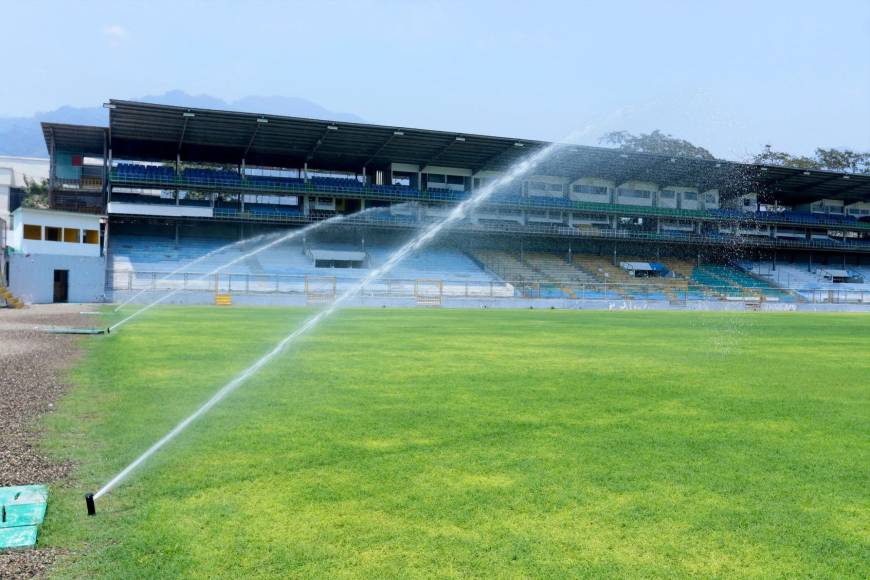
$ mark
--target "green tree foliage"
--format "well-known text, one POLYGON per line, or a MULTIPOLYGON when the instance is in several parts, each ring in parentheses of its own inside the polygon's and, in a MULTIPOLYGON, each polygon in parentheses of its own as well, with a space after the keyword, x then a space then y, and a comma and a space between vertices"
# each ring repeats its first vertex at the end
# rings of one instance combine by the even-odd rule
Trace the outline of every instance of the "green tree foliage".
POLYGON ((704 159, 716 159, 707 149, 693 144, 683 139, 680 139, 656 129, 650 133, 635 135, 626 131, 616 131, 608 133, 601 137, 600 142, 628 152, 647 153, 704 159))
POLYGON ((752 158, 755 163, 784 166, 812 170, 824 170, 857 174, 870 174, 870 153, 861 153, 847 149, 825 148, 817 148, 812 157, 794 155, 776 150, 769 144, 764 147, 762 151, 752 158))
POLYGON ((49 207, 48 192, 48 179, 37 180, 24 176, 25 188, 25 196, 22 201, 22 206, 29 208, 46 209, 49 207))

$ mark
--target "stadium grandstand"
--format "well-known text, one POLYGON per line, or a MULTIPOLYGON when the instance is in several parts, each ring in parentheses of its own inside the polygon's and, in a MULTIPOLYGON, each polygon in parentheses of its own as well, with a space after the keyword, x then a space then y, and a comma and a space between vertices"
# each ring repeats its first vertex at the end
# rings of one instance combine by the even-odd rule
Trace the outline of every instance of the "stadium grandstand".
MULTIPOLYGON (((81 232, 99 228, 98 252, 106 275, 95 280, 106 300, 119 301, 140 290, 187 289, 192 300, 207 300, 216 292, 265 299, 312 296, 315 285, 329 295, 384 261, 403 239, 502 175, 512 164, 549 144, 541 141, 449 132, 178 107, 111 100, 108 127, 42 123, 50 158, 49 203, 55 213, 93 216, 99 225, 81 225, 81 232), (242 259, 217 275, 201 277, 244 251, 240 245, 218 253, 219 247, 252 236, 302 227, 337 215, 349 217, 300 240, 242 259)), ((870 176, 626 152, 614 149, 564 145, 526 176, 498 191, 432 247, 412 257, 369 293, 439 305, 442 297, 502 300, 643 300, 673 305, 694 302, 852 302, 870 305, 870 176)), ((7 249, 12 292, 28 301, 40 296, 26 275, 15 280, 15 260, 28 253, 23 245, 52 242, 47 224, 26 224, 21 246, 7 249)))

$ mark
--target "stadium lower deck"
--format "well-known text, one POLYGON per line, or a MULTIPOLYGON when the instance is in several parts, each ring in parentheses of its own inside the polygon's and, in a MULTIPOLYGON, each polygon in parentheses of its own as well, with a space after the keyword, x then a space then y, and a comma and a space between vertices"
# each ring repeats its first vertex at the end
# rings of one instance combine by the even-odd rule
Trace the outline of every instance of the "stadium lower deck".
MULTIPOLYGON (((641 246, 636 254, 599 253, 511 244, 499 240, 483 239, 471 242, 447 235, 447 239, 408 258, 386 278, 373 284, 367 293, 372 296, 416 299, 419 303, 438 298, 548 299, 606 301, 639 300, 672 304, 703 301, 724 302, 822 303, 827 302, 870 304, 870 266, 818 264, 740 260, 727 263, 691 256, 649 256, 641 246), (830 273, 848 273, 846 281, 832 281, 830 273)), ((364 230, 345 231, 339 228, 284 243, 252 255, 215 274, 208 274, 256 249, 256 244, 222 248, 240 239, 215 235, 227 228, 200 227, 178 238, 159 234, 160 228, 140 228, 111 235, 108 253, 107 295, 116 301, 138 291, 182 289, 199 294, 198 301, 212 302, 211 292, 259 296, 264 303, 282 296, 326 298, 342 291, 383 263, 405 238, 394 235, 364 230), (360 263, 322 262, 313 258, 319 252, 346 253, 364 256, 360 263)))

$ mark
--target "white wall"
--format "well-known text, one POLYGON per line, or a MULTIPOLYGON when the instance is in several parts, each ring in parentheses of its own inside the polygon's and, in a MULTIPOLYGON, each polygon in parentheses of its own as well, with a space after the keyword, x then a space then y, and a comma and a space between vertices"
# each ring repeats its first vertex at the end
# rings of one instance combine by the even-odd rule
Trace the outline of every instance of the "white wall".
POLYGON ((870 216, 870 202, 857 202, 845 206, 845 210, 847 214, 858 218, 868 216, 870 216))
POLYGON ((822 199, 810 205, 810 211, 814 213, 825 213, 842 214, 844 210, 845 202, 841 200, 822 199))
POLYGON ((24 177, 40 180, 49 178, 49 160, 46 158, 37 158, 4 156, 0 156, 0 185, 5 185, 13 187, 25 187, 24 177), (6 168, 8 171, 1 171, 6 168))
POLYGON ((703 208, 707 210, 713 209, 717 209, 720 207, 719 200, 719 193, 718 189, 711 189, 703 192, 702 195, 703 204, 703 208))
POLYGON ((469 177, 473 174, 471 169, 429 165, 422 168, 421 173, 427 173, 449 175, 456 176, 469 177))
POLYGON ((142 204, 111 201, 108 205, 108 214, 123 214, 156 216, 177 217, 185 216, 192 217, 213 217, 213 209, 209 207, 174 205, 152 204, 142 204))
POLYGON ((614 203, 626 205, 646 206, 651 208, 659 188, 657 184, 651 182, 633 181, 629 181, 622 184, 618 187, 614 196, 614 203), (646 198, 631 197, 626 195, 620 195, 619 190, 622 189, 640 190, 650 192, 650 196, 646 198))
POLYGON ((678 207, 678 203, 679 193, 676 187, 665 187, 657 194, 657 207, 675 209, 678 207), (672 197, 665 197, 665 193, 671 196, 672 197))
POLYGON ((595 177, 582 177, 571 183, 568 188, 569 192, 569 198, 575 201, 599 203, 610 203, 615 185, 612 181, 595 177), (587 193, 575 192, 574 189, 575 184, 576 186, 584 185, 598 187, 607 187, 607 192, 601 195, 587 193))
POLYGON ((723 205, 726 207, 749 213, 754 213, 758 211, 758 198, 757 193, 752 192, 729 200, 723 205))
POLYGON ((564 217, 562 212, 558 210, 528 210, 526 213, 527 222, 532 223, 548 223, 552 224, 556 223, 561 224, 565 222, 564 217))
POLYGON ((10 256, 9 273, 10 291, 26 303, 51 303, 53 299, 54 270, 68 270, 68 302, 100 302, 104 299, 106 266, 104 257, 37 254, 14 254, 10 256))
POLYGON ((78 229, 80 237, 84 230, 100 230, 101 217, 96 215, 27 208, 20 208, 11 214, 12 227, 6 244, 17 253, 28 254, 50 254, 55 255, 99 257, 102 253, 100 244, 85 244, 80 241, 76 243, 60 241, 45 241, 45 227, 52 227, 78 229), (34 240, 24 239, 24 225, 36 225, 42 227, 42 240, 34 240))
POLYGON ((536 175, 528 177, 525 181, 525 186, 528 196, 562 198, 565 194, 565 186, 568 179, 555 176, 536 175), (558 187, 558 190, 552 190, 553 187, 558 187))
POLYGON ((696 188, 685 188, 678 194, 679 200, 679 205, 680 209, 691 210, 695 210, 702 209, 701 195, 696 188), (691 199, 693 197, 696 199, 691 199))

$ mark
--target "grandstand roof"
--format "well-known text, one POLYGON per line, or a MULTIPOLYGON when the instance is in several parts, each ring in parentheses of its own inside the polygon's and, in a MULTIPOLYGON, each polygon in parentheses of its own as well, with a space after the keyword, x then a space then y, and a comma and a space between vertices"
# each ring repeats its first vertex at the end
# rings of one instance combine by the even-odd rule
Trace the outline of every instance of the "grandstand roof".
POLYGON ((42 127, 45 140, 49 151, 51 151, 51 141, 53 137, 56 149, 72 150, 85 155, 103 156, 107 142, 108 128, 104 127, 43 122, 42 127))
MULTIPOLYGON (((116 100, 110 101, 110 140, 115 159, 170 160, 180 154, 183 159, 217 163, 239 163, 243 157, 250 166, 299 167, 308 161, 310 168, 355 171, 392 162, 421 165, 503 170, 522 157, 550 144, 542 141, 369 124, 341 122, 261 114, 189 108, 116 100)), ((785 203, 799 203, 824 198, 854 201, 870 199, 870 176, 771 166, 627 152, 606 148, 566 145, 542 165, 538 173, 568 177, 599 176, 621 183, 630 180, 650 181, 665 185, 719 188, 725 195, 754 190, 785 203)), ((62 127, 66 145, 76 142, 75 126, 44 123, 44 133, 62 127)), ((95 147, 97 132, 106 128, 81 127, 81 147, 95 147)))

